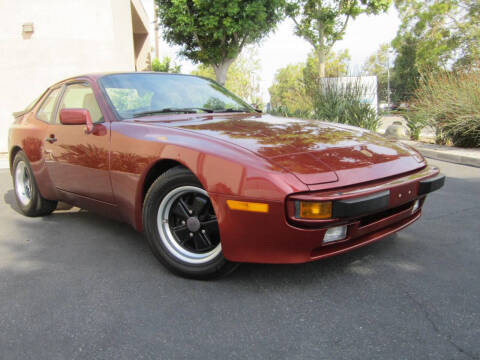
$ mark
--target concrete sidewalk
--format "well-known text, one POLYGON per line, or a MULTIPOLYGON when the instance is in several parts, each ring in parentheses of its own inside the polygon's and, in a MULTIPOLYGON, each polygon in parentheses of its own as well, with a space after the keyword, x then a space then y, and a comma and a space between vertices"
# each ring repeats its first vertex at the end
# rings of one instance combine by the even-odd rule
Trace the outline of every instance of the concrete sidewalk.
POLYGON ((431 144, 408 140, 400 140, 403 142, 417 149, 424 157, 440 160, 471 166, 480 167, 480 148, 461 148, 431 144))

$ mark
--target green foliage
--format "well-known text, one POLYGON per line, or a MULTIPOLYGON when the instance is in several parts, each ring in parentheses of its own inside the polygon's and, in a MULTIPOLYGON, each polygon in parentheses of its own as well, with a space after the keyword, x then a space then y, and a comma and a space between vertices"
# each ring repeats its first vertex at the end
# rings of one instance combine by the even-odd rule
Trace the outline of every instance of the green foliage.
POLYGON ((380 126, 380 119, 375 109, 368 103, 363 100, 367 97, 369 89, 358 80, 355 81, 342 83, 336 79, 321 79, 320 81, 314 82, 308 87, 307 91, 312 98, 312 102, 316 118, 332 122, 336 122, 360 127, 374 131, 380 126))
POLYGON ((480 52, 480 6, 477 0, 396 0, 396 4, 401 16, 402 22, 398 36, 400 40, 407 34, 417 40, 417 47, 416 52, 417 62, 419 69, 440 67, 445 69, 452 65, 458 66, 471 65, 478 61, 480 52))
POLYGON ((111 88, 107 88, 108 95, 114 106, 118 111, 122 112, 144 107, 149 107, 150 105, 153 94, 153 92, 146 92, 142 97, 138 94, 137 90, 133 89, 111 88))
POLYGON ((377 14, 387 10, 392 0, 289 0, 286 9, 288 15, 292 18, 295 23, 295 32, 298 36, 302 37, 311 44, 318 58, 319 64, 319 73, 321 77, 325 77, 325 67, 326 57, 335 43, 343 38, 349 20, 355 18, 362 13, 377 14))
POLYGON ((271 105, 274 113, 277 113, 283 116, 290 116, 302 118, 311 118, 313 115, 313 110, 310 98, 306 93, 303 77, 305 66, 304 62, 293 65, 289 65, 277 71, 272 85, 269 89, 271 105))
POLYGON ((418 41, 408 34, 401 38, 397 38, 394 43, 398 53, 393 70, 392 83, 392 87, 394 88, 393 97, 394 101, 397 102, 408 101, 415 91, 420 74, 417 62, 417 55, 418 41))
POLYGON ((408 128, 410 133, 410 138, 413 140, 419 140, 421 132, 426 126, 430 125, 426 118, 415 112, 413 112, 408 109, 406 110, 401 110, 396 113, 400 115, 406 119, 408 128))
POLYGON ((373 75, 377 76, 378 91, 378 95, 379 101, 387 102, 388 98, 388 75, 389 57, 388 53, 390 49, 389 44, 382 44, 376 53, 373 54, 368 58, 363 66, 362 72, 367 75, 373 75))
POLYGON ((416 119, 426 124, 431 124, 437 128, 437 142, 441 143, 452 142, 455 146, 468 147, 480 147, 480 71, 476 70, 469 71, 440 71, 436 73, 427 73, 422 75, 419 82, 419 86, 414 95, 411 111, 416 119))
MULTIPOLYGON (((269 89, 272 107, 272 113, 288 116, 317 119, 348 124, 372 130, 376 130, 381 123, 376 110, 364 100, 368 97, 369 89, 358 80, 342 82, 342 80, 331 78, 320 78, 314 64, 316 60, 312 55, 306 64, 302 63, 288 66, 277 71, 273 84, 269 89)), ((348 53, 344 52, 337 55, 332 54, 326 68, 332 70, 332 76, 345 75, 347 68, 348 53)))
POLYGON ((171 59, 167 56, 160 61, 159 59, 155 58, 152 62, 152 71, 170 73, 180 73, 181 71, 181 65, 178 65, 174 63, 172 65, 171 59))
MULTIPOLYGON (((333 77, 346 76, 348 73, 349 63, 351 59, 350 55, 348 50, 341 50, 338 54, 332 51, 327 54, 325 65, 325 77, 333 77)), ((304 72, 305 81, 312 81, 319 78, 319 61, 313 52, 308 55, 308 56, 304 72)))
POLYGON ((412 96, 417 84, 421 72, 465 68, 478 68, 480 61, 480 5, 477 0, 396 0, 395 2, 401 17, 402 23, 398 33, 392 44, 399 54, 395 63, 393 80, 396 91, 395 96, 398 101, 406 101, 412 96))
POLYGON ((164 39, 171 44, 180 46, 182 55, 196 63, 201 63, 213 66, 220 83, 224 83, 223 75, 225 75, 229 65, 240 53, 245 45, 257 42, 272 30, 282 18, 283 14, 284 0, 155 0, 158 6, 158 15, 163 28, 164 39))
MULTIPOLYGON (((260 85, 261 81, 260 74, 261 71, 260 62, 253 48, 247 48, 233 63, 228 70, 227 76, 227 80, 225 84, 226 88, 250 104, 254 104, 259 109, 263 108, 263 103, 260 85)), ((216 78, 213 66, 201 65, 191 73, 194 75, 215 79, 216 78)))
MULTIPOLYGON (((318 60, 312 52, 308 57, 306 63, 301 63, 293 65, 289 65, 284 68, 279 69, 275 75, 274 81, 269 90, 273 112, 286 116, 290 116, 304 118, 309 118, 313 117, 313 110, 311 98, 306 89, 310 83, 318 81, 318 60)), ((330 77, 344 76, 347 75, 350 57, 348 51, 345 50, 338 53, 330 52, 327 58, 326 67, 326 75, 330 77)))

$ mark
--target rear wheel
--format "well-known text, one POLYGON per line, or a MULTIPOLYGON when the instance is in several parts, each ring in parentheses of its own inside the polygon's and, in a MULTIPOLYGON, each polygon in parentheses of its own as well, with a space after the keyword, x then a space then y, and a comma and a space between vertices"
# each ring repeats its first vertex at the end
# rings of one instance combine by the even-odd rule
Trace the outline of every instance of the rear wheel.
POLYGON ((13 179, 16 201, 21 211, 26 215, 31 217, 48 215, 56 209, 57 205, 57 201, 48 200, 43 198, 40 193, 36 184, 30 164, 25 154, 20 150, 16 155, 13 162, 13 179))
POLYGON ((158 178, 151 186, 146 196, 143 211, 143 220, 146 236, 155 255, 167 268, 176 273, 186 277, 205 279, 224 275, 234 270, 237 265, 226 260, 223 255, 217 219, 207 192, 202 188, 200 183, 192 173, 183 167, 176 167, 169 170, 158 178))

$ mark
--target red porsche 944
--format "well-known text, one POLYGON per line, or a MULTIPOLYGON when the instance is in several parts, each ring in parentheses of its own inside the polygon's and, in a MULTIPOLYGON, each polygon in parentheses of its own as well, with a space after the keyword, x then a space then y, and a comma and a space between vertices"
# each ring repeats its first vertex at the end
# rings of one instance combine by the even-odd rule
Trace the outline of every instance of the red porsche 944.
POLYGON ((60 201, 103 214, 131 224, 136 230, 144 232, 154 254, 167 268, 180 275, 197 278, 209 278, 231 272, 240 262, 279 263, 302 263, 349 251, 387 236, 409 225, 419 218, 427 194, 442 187, 444 179, 437 168, 428 165, 423 157, 412 148, 363 129, 339 124, 277 117, 261 113, 215 82, 195 76, 152 73, 120 73, 79 76, 55 84, 25 110, 16 114, 9 133, 10 166, 18 205, 26 216, 40 216, 52 213, 60 201))

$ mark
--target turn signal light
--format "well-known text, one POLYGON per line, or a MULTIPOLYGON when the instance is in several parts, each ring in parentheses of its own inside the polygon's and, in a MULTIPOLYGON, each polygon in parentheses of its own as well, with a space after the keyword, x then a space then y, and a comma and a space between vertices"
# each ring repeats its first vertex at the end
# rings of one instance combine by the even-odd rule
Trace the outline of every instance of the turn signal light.
POLYGON ((268 213, 269 209, 269 205, 264 203, 247 202, 232 200, 227 200, 227 204, 230 209, 232 210, 236 210, 253 212, 268 213))
POLYGON ((297 207, 298 211, 297 212, 299 218, 306 219, 327 219, 331 218, 332 214, 332 202, 317 202, 301 201, 297 201, 297 207))

